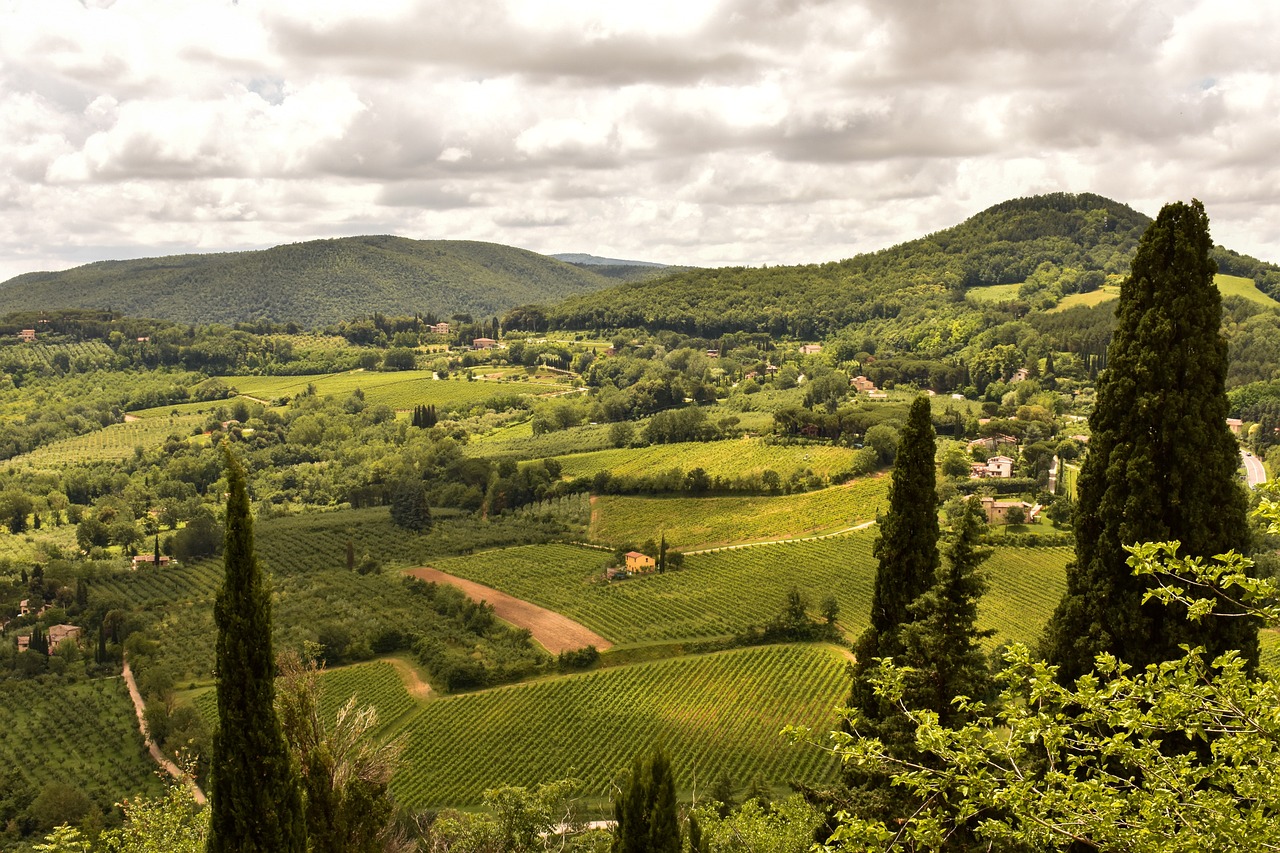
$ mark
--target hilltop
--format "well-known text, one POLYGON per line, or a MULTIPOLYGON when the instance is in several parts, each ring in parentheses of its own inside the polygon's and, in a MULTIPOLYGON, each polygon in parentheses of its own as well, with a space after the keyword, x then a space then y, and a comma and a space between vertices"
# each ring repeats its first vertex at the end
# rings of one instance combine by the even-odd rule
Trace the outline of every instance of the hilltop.
MULTIPOLYGON (((741 331, 808 338, 826 335, 851 324, 912 325, 911 317, 923 311, 933 314, 949 302, 963 304, 970 295, 985 302, 1022 300, 1027 310, 1051 308, 1070 295, 1096 292, 1126 275, 1138 240, 1151 218, 1124 204, 1093 194, 1059 193, 1007 201, 980 212, 957 226, 887 249, 836 262, 766 268, 686 269, 655 281, 637 282, 567 299, 549 314, 553 324, 563 328, 627 328, 667 329, 710 337, 741 331)), ((1267 295, 1280 296, 1280 268, 1221 248, 1215 252, 1222 272, 1250 278, 1267 295)))
POLYGON ((391 236, 363 236, 288 244, 260 251, 174 256, 94 263, 59 272, 38 272, 21 275, 0 284, 0 313, 71 308, 111 309, 131 315, 191 323, 229 323, 265 319, 314 327, 376 312, 388 314, 434 313, 443 317, 458 313, 487 318, 527 302, 553 303, 573 295, 606 287, 615 282, 603 275, 523 249, 474 241, 414 240, 391 236))

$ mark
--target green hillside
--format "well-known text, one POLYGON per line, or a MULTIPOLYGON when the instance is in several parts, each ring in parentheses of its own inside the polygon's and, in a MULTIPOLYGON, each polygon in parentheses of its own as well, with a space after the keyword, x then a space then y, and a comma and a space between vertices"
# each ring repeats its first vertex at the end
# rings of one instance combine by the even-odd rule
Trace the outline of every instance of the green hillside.
MULTIPOLYGON (((1050 308, 1075 293, 1090 293, 1126 275, 1139 237, 1151 219, 1121 203, 1091 194, 1060 193, 1006 201, 979 213, 959 225, 897 246, 836 262, 795 266, 685 270, 656 281, 636 282, 568 299, 550 311, 552 323, 562 328, 597 329, 640 327, 713 337, 743 330, 808 339, 823 337, 851 324, 861 324, 863 333, 917 347, 920 341, 909 340, 910 328, 923 326, 941 311, 958 319, 956 328, 981 321, 983 303, 1019 298, 1033 310, 1050 308)), ((1223 273, 1252 279, 1264 294, 1280 294, 1280 268, 1218 247, 1213 253, 1223 273)), ((946 340, 931 356, 953 351, 968 337, 961 335, 949 349, 946 340)))
POLYGON ((615 281, 590 271, 525 250, 488 243, 465 241, 421 241, 389 236, 364 236, 290 244, 261 251, 177 256, 95 263, 60 272, 28 273, 0 284, 0 312, 80 308, 110 308, 127 314, 194 323, 247 321, 265 319, 315 326, 378 312, 388 314, 434 313, 446 317, 459 312, 487 318, 523 303, 551 302, 607 286, 615 281))

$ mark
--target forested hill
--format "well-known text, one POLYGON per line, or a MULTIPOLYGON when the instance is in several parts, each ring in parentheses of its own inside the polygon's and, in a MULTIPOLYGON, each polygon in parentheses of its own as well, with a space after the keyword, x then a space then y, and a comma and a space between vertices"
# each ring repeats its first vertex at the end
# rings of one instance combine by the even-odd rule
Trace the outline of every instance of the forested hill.
MULTIPOLYGON (((952 228, 884 250, 832 263, 766 268, 689 269, 658 280, 632 283, 566 300, 551 311, 551 323, 563 328, 662 328, 710 337, 737 331, 760 331, 806 338, 823 336, 850 324, 901 319, 922 311, 935 311, 949 299, 960 303, 973 288, 1028 283, 1013 295, 1026 301, 1028 308, 1049 307, 1064 296, 1098 289, 1111 277, 1127 274, 1134 248, 1151 219, 1125 205, 1096 195, 1062 193, 1010 200, 990 208, 952 228)), ((1280 297, 1280 268, 1223 250, 1217 252, 1222 271, 1253 278, 1264 292, 1280 297)))
POLYGON ((14 311, 74 308, 109 308, 132 315, 192 323, 231 322, 267 319, 311 327, 375 313, 495 316, 517 305, 533 302, 554 303, 566 297, 610 286, 617 280, 530 251, 489 243, 465 241, 421 241, 389 236, 366 236, 305 242, 256 251, 99 262, 64 271, 23 274, 0 285, 0 315, 14 311))

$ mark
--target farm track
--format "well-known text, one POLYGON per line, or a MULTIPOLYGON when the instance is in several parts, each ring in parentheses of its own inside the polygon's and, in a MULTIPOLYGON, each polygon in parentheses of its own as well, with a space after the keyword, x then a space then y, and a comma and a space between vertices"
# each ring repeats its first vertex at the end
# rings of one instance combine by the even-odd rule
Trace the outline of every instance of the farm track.
POLYGON ((475 601, 488 601, 497 617, 518 627, 528 629, 534 639, 552 654, 578 649, 591 645, 602 651, 612 647, 612 643, 583 625, 563 615, 507 594, 493 588, 443 572, 431 567, 421 567, 407 570, 408 574, 425 581, 449 584, 459 589, 475 601))
POLYGON ((207 805, 207 798, 193 778, 182 772, 180 768, 162 752, 149 732, 145 717, 145 705, 132 673, 129 663, 125 659, 122 669, 122 674, 135 710, 139 728, 149 753, 158 765, 174 779, 187 785, 197 803, 202 806, 207 805))

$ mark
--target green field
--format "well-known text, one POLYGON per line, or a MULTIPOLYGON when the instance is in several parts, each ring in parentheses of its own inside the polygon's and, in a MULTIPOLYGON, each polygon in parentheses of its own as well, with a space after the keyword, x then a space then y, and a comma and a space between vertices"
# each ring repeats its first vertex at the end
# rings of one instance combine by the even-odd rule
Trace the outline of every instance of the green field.
MULTIPOLYGON (((835 594, 840 605, 840 625, 853 636, 867 626, 876 564, 871 550, 877 533, 874 529, 819 540, 723 550, 688 556, 682 570, 611 582, 602 579, 610 553, 573 545, 539 545, 509 548, 431 562, 438 569, 485 584, 574 618, 615 643, 625 644, 703 638, 726 635, 765 623, 780 612, 786 592, 795 586, 815 605, 826 595, 835 594)), ((1028 549, 1001 547, 984 566, 993 583, 979 610, 981 626, 998 631, 996 640, 1034 641, 1065 588, 1065 565, 1073 555, 1069 548, 1028 549)))
POLYGON ((49 676, 38 680, 0 680, 0 768, 20 776, 29 789, 37 792, 47 783, 64 782, 78 788, 106 813, 125 795, 158 794, 161 786, 137 728, 133 707, 122 678, 105 678, 69 683, 49 676))
POLYGON ((665 535, 671 547, 688 550, 726 544, 808 535, 844 529, 861 521, 871 520, 886 506, 889 478, 883 476, 856 480, 849 484, 796 495, 772 497, 654 497, 598 496, 593 509, 591 535, 593 541, 616 544, 630 542, 638 544, 665 535))
MULTIPOLYGON (((151 417, 108 426, 99 430, 48 444, 31 452, 9 460, 9 465, 28 465, 36 467, 61 465, 75 462, 84 463, 119 460, 131 457, 138 446, 148 450, 161 446, 170 435, 189 437, 196 428, 204 424, 205 417, 198 415, 185 415, 176 417, 151 417)), ((200 404, 212 408, 213 404, 200 404)))
POLYGON ((477 437, 462 447, 467 455, 491 458, 507 456, 522 459, 538 459, 605 449, 612 446, 609 424, 588 424, 534 436, 529 420, 507 427, 500 428, 489 434, 477 437))
POLYGON ((810 472, 824 478, 851 469, 856 451, 850 448, 822 445, 775 445, 751 438, 733 440, 653 445, 641 448, 613 449, 558 457, 565 477, 591 476, 603 470, 619 476, 633 476, 677 469, 687 472, 700 467, 712 477, 741 478, 760 475, 766 470, 774 470, 785 483, 794 473, 810 472))
POLYGON ((319 376, 220 376, 221 381, 242 395, 264 400, 271 400, 295 396, 314 386, 319 396, 345 397, 360 388, 368 405, 384 404, 399 410, 407 410, 418 404, 433 404, 443 408, 477 403, 498 395, 537 395, 562 391, 564 386, 514 381, 467 381, 463 379, 434 380, 431 371, 422 370, 380 373, 357 370, 344 373, 319 376))
POLYGON ((1048 313, 1053 313, 1065 311, 1075 307, 1093 307, 1118 298, 1119 294, 1119 287, 1113 286, 1105 286, 1091 292, 1071 294, 1063 298, 1057 305, 1050 309, 1048 313))
POLYGON ((980 302, 998 303, 1011 301, 1017 298, 1022 282, 1009 284, 989 285, 969 288, 965 292, 965 296, 980 302))
POLYGON ((1280 307, 1280 302, 1260 291, 1252 279, 1244 277, 1221 274, 1215 274, 1215 282, 1222 296, 1239 296, 1263 306, 1270 308, 1280 307))
POLYGON ((678 788, 687 793, 695 781, 702 789, 723 772, 744 785, 758 773, 773 784, 796 780, 819 783, 832 780, 836 768, 830 756, 812 747, 788 745, 779 734, 786 725, 806 725, 822 732, 835 725, 834 709, 848 693, 847 659, 827 646, 774 646, 662 661, 444 698, 429 703, 404 723, 404 766, 391 787, 400 803, 412 808, 477 805, 485 789, 504 784, 532 786, 540 782, 569 777, 581 780, 586 797, 606 798, 611 780, 629 765, 633 755, 661 741, 671 757, 678 788))

